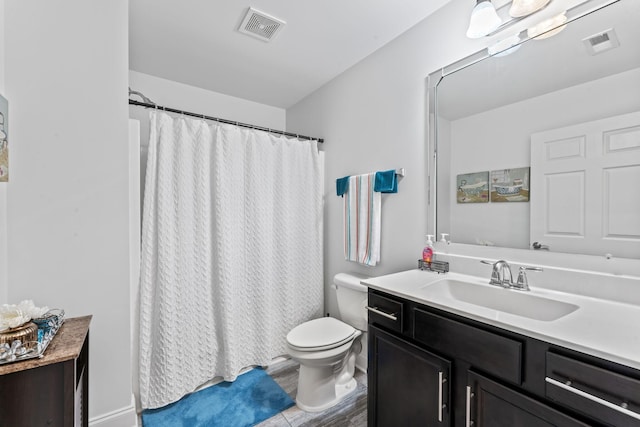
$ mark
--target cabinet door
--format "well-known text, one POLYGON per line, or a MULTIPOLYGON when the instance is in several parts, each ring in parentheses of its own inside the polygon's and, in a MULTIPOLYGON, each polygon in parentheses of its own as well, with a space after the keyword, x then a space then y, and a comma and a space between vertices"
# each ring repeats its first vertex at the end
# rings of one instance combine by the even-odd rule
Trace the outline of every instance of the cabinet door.
POLYGON ((368 426, 390 427, 403 426, 449 426, 449 412, 450 390, 449 384, 450 362, 409 343, 374 326, 369 325, 369 375, 368 426))
POLYGON ((465 426, 486 427, 587 427, 588 425, 566 415, 536 400, 473 372, 469 372, 468 378, 465 426))

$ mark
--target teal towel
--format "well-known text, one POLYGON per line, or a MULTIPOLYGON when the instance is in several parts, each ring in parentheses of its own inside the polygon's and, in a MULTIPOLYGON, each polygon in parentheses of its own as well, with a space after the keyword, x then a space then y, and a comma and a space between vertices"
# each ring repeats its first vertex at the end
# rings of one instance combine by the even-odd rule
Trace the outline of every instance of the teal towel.
POLYGON ((336 188, 337 194, 338 196, 342 196, 348 191, 349 177, 350 176, 347 176, 342 178, 336 179, 336 188))
POLYGON ((375 177, 374 191, 384 193, 397 193, 397 176, 395 170, 387 170, 389 171, 376 172, 375 177))

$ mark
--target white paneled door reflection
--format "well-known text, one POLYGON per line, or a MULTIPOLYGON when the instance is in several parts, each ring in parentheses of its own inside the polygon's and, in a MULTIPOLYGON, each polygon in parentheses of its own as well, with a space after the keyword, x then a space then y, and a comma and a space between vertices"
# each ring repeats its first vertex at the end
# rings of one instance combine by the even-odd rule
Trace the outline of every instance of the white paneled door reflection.
POLYGON ((640 112, 636 112, 533 134, 531 138, 531 242, 541 242, 555 252, 577 252, 595 255, 611 254, 616 257, 640 258, 640 147, 640 112))

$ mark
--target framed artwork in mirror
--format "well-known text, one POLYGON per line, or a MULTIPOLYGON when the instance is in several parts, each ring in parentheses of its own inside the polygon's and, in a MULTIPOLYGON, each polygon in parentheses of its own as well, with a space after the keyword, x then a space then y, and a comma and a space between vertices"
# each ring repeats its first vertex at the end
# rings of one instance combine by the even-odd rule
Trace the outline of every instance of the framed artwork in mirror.
POLYGON ((456 184, 456 198, 458 203, 487 203, 489 200, 489 172, 487 171, 463 174, 457 175, 456 184))
POLYGON ((530 189, 529 185, 530 167, 522 167, 524 168, 507 169, 491 171, 491 202, 528 202, 530 189))

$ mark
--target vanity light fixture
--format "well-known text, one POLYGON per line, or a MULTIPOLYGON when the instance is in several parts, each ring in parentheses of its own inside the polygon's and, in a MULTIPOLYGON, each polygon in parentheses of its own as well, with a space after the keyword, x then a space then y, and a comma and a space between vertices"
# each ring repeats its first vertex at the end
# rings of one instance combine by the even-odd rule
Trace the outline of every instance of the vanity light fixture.
POLYGON ((518 50, 521 46, 521 40, 519 34, 514 35, 506 38, 499 41, 493 45, 488 47, 488 55, 495 57, 501 57, 506 56, 518 50))
POLYGON ((566 23, 568 19, 566 15, 566 11, 565 11, 553 17, 543 21, 531 27, 527 30, 527 34, 530 38, 534 38, 537 40, 545 39, 553 36, 559 33, 566 28, 566 23))
POLYGON ((472 11, 469 25, 466 35, 470 38, 480 38, 486 36, 491 36, 498 32, 502 31, 519 21, 547 7, 551 2, 551 0, 509 0, 504 2, 497 11, 491 0, 476 0, 476 4, 472 11), (509 7, 508 15, 506 10, 499 15, 498 10, 505 9, 509 7), (507 18, 504 22, 501 17, 507 18))
POLYGON ((513 0, 509 11, 509 15, 513 17, 524 17, 529 15, 545 7, 551 0, 513 0))
POLYGON ((468 29, 466 33, 467 37, 474 39, 483 37, 489 34, 498 28, 502 23, 491 0, 478 0, 472 12, 468 29))

